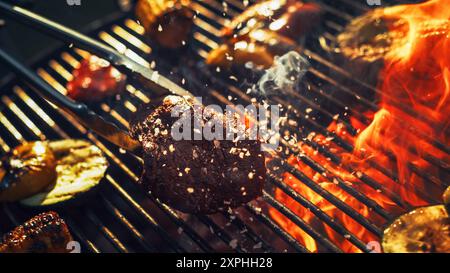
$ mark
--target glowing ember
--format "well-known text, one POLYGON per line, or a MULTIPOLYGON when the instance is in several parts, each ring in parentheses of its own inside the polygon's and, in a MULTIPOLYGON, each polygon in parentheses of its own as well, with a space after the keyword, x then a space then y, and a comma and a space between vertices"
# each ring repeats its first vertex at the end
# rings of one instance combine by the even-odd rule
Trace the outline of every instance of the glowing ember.
MULTIPOLYGON (((433 0, 422 4, 397 6, 385 9, 385 14, 400 17, 408 23, 408 41, 404 47, 386 60, 383 72, 383 81, 378 84, 381 91, 380 110, 376 113, 365 113, 373 121, 368 125, 364 125, 352 118, 350 123, 361 132, 355 137, 347 133, 343 125, 332 123, 328 129, 354 146, 354 153, 347 153, 330 139, 320 135, 312 136, 310 139, 326 147, 342 159, 341 165, 337 165, 304 143, 299 143, 300 151, 329 170, 327 174, 319 173, 312 169, 299 158, 291 157, 289 162, 326 190, 350 206, 366 218, 380 226, 386 221, 341 188, 339 181, 342 181, 370 198, 387 211, 395 215, 402 212, 397 204, 383 192, 370 187, 361 181, 361 174, 365 175, 380 183, 382 187, 399 196, 407 204, 412 207, 427 205, 430 200, 439 200, 443 190, 442 180, 448 179, 448 175, 443 179, 438 167, 429 162, 429 157, 449 163, 449 155, 430 144, 425 137, 437 140, 445 145, 449 145, 448 127, 450 120, 449 114, 450 72, 450 0, 433 0), (390 177, 379 168, 374 168, 374 164, 393 172, 396 176, 390 177), (409 109, 413 114, 407 114, 402 109, 409 109), (430 178, 426 179, 420 173, 425 173, 430 178), (330 175, 338 179, 330 179, 330 175)), ((286 183, 361 240, 366 243, 380 239, 294 177, 286 172, 283 178, 286 183)), ((339 236, 332 228, 321 223, 314 214, 277 189, 275 194, 277 199, 314 227, 328 235, 331 241, 347 252, 361 251, 349 241, 350 236, 339 236)), ((318 251, 318 246, 314 240, 297 226, 281 215, 278 211, 271 209, 270 214, 282 227, 312 251, 318 251)))

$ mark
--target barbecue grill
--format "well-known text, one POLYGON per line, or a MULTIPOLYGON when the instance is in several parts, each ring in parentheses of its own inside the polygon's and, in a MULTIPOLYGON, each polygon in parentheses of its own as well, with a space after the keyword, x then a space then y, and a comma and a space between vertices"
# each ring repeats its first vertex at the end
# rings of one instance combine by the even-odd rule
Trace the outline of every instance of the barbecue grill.
MULTIPOLYGON (((46 140, 65 138, 84 138, 90 140, 104 152, 111 164, 103 184, 90 201, 79 207, 66 207, 56 208, 85 252, 309 252, 307 248, 272 219, 268 213, 269 207, 277 210, 316 241, 320 252, 343 252, 341 248, 329 239, 323 231, 308 223, 274 197, 274 188, 280 189, 291 198, 314 214, 315 221, 324 223, 362 252, 371 252, 376 242, 366 242, 348 230, 345 224, 333 218, 285 183, 279 173, 269 167, 267 184, 262 197, 238 209, 207 216, 187 215, 174 210, 153 197, 142 192, 135 183, 139 179, 142 169, 141 160, 116 147, 82 126, 77 120, 58 109, 37 95, 23 82, 13 78, 1 87, 0 118, 0 155, 4 154, 23 141, 46 140)), ((242 12, 248 1, 228 0, 193 1, 192 8, 197 12, 194 31, 188 54, 184 54, 181 62, 168 58, 165 52, 154 48, 144 37, 144 30, 129 13, 116 14, 88 34, 97 38, 141 64, 156 68, 160 73, 204 98, 206 102, 220 104, 248 104, 252 99, 244 87, 233 79, 202 67, 192 72, 186 63, 200 64, 211 49, 218 46, 220 39, 216 35, 227 20, 242 12)), ((294 126, 287 125, 281 129, 305 137, 312 132, 319 132, 347 151, 353 151, 353 145, 326 129, 337 114, 351 115, 366 125, 371 122, 354 107, 350 107, 330 89, 356 99, 360 107, 376 111, 379 107, 368 98, 362 97, 359 90, 380 91, 361 80, 357 79, 338 66, 319 43, 333 43, 348 21, 371 8, 365 1, 336 0, 319 2, 326 12, 323 32, 320 41, 316 39, 306 40, 303 54, 309 57, 312 67, 307 74, 309 95, 296 93, 272 98, 301 124, 301 130, 294 126), (309 118, 299 114, 306 106, 312 110, 316 118, 309 118)), ((282 151, 269 163, 284 172, 288 172, 377 237, 381 238, 383 228, 396 217, 364 194, 338 178, 329 176, 331 182, 336 181, 341 189, 366 206, 382 220, 375 223, 322 187, 300 170, 286 163, 288 155, 300 153, 289 142, 281 138, 282 151)), ((65 84, 71 77, 71 71, 90 53, 67 45, 40 59, 34 66, 38 75, 61 93, 66 93, 65 84)), ((145 90, 129 84, 121 98, 103 102, 92 109, 122 128, 127 128, 129 117, 142 104, 156 99, 151 90, 145 90)), ((0 210, 0 235, 30 218, 37 212, 14 204, 4 204, 0 210)), ((411 171, 442 191, 447 185, 443 179, 450 171, 448 164, 426 153, 424 159, 439 168, 442 178, 426 173, 413 163, 409 164, 411 171)), ((385 195, 397 206, 400 214, 413 208, 399 196, 363 172, 353 171, 363 183, 385 195)), ((339 163, 341 158, 312 139, 307 139, 307 144, 335 163, 339 163)), ((413 127, 407 128, 448 155, 450 147, 424 134, 413 127)), ((300 155, 299 160, 323 175, 331 172, 308 155, 300 155)), ((394 180, 398 180, 395 172, 371 161, 370 165, 394 180)), ((440 203, 425 192, 421 192, 430 204, 440 203)), ((355 134, 357 130, 343 118, 350 133, 355 134)), ((408 114, 415 115, 407 106, 396 105, 408 114)), ((398 0, 388 4, 399 4, 398 0)), ((427 119, 416 115, 417 119, 427 119)))

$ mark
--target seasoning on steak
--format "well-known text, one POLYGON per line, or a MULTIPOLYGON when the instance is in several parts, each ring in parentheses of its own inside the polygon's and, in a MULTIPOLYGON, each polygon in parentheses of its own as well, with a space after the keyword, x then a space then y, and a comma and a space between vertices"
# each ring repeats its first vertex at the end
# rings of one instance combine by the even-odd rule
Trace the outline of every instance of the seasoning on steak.
POLYGON ((68 96, 76 101, 89 102, 95 102, 100 101, 107 97, 121 93, 125 88, 126 80, 126 76, 122 74, 105 60, 93 55, 92 55, 81 62, 78 68, 73 71, 73 79, 67 83, 67 88, 68 96))
POLYGON ((47 212, 36 216, 22 225, 16 228, 12 231, 6 234, 0 242, 0 253, 66 253, 69 251, 66 248, 68 243, 72 241, 72 237, 64 220, 60 218, 58 214, 54 212, 47 212))
MULTIPOLYGON (((183 113, 187 113, 189 119, 207 123, 221 118, 224 123, 223 127, 227 129, 226 120, 226 115, 221 115, 215 112, 211 112, 211 118, 206 120, 201 113, 194 112, 194 104, 192 100, 177 96, 169 96, 163 99, 163 103, 153 110, 149 107, 142 110, 131 124, 131 135, 142 143, 144 150, 144 172, 141 182, 145 190, 169 205, 183 212, 197 214, 209 214, 225 209, 237 207, 254 199, 261 195, 266 175, 264 154, 261 150, 261 143, 257 140, 210 140, 175 140, 171 134, 172 127, 179 118, 171 116, 171 111, 177 107, 183 113)), ((193 136, 196 130, 192 127, 190 131, 193 136)), ((202 123, 202 129, 206 127, 202 123)))
POLYGON ((186 41, 191 31, 193 25, 194 13, 189 7, 191 0, 139 0, 136 7, 136 16, 140 23, 144 27, 147 36, 155 41, 164 48, 175 49, 182 47, 186 41))

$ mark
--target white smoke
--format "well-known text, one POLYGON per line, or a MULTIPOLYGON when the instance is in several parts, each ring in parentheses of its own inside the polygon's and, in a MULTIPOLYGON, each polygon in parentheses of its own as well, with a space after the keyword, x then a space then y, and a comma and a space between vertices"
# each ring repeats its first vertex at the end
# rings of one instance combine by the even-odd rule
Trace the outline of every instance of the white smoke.
POLYGON ((275 95, 289 91, 293 91, 299 83, 306 73, 310 65, 307 59, 295 51, 291 51, 279 57, 275 57, 274 63, 272 67, 266 70, 264 74, 257 83, 256 87, 261 95, 267 96, 271 95, 275 95))

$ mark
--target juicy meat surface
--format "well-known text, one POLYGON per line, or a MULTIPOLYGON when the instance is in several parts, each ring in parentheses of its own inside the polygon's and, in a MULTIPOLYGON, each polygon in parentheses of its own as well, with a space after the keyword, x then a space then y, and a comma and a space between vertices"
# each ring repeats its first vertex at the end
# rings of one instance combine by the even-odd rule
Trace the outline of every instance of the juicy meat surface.
POLYGON ((47 212, 36 216, 22 225, 17 227, 12 231, 6 234, 0 242, 0 253, 64 253, 68 252, 66 249, 67 244, 72 241, 72 237, 64 220, 60 218, 58 214, 54 212, 47 212))
MULTIPOLYGON (((170 115, 174 107, 179 107, 194 120, 193 103, 184 98, 176 96, 170 96, 165 98, 162 104, 155 109, 143 109, 131 124, 131 135, 141 142, 144 148, 144 173, 141 180, 142 186, 155 197, 175 208, 183 212, 197 214, 209 214, 225 209, 237 207, 254 199, 261 195, 266 174, 264 154, 261 150, 261 143, 257 140, 240 140, 235 142, 226 140, 175 140, 171 134, 172 125, 179 119, 170 115)), ((212 119, 224 118, 218 115, 213 115, 212 119)), ((201 120, 207 121, 201 117, 195 116, 201 120)))
POLYGON ((96 56, 91 55, 91 56, 81 62, 78 68, 73 71, 73 79, 67 83, 67 88, 68 96, 77 101, 88 102, 93 102, 100 101, 110 96, 113 96, 120 93, 124 90, 126 82, 126 76, 122 74, 116 69, 110 65, 110 63, 96 56))

